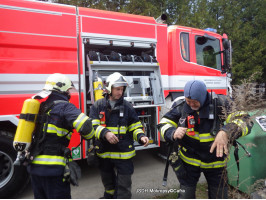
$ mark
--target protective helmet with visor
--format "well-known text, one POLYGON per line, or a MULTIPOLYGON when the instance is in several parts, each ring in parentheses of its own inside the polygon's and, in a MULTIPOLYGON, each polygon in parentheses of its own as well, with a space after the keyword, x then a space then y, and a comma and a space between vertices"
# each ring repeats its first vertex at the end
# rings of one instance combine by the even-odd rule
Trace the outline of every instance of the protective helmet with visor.
POLYGON ((33 98, 45 98, 51 94, 53 92, 51 91, 56 91, 65 95, 69 98, 70 98, 70 90, 75 88, 72 81, 65 75, 58 73, 57 73, 50 75, 46 80, 46 81, 45 85, 42 91, 34 96, 33 98))
POLYGON ((119 87, 123 86, 124 88, 124 92, 125 90, 128 85, 128 84, 124 76, 123 77, 120 73, 116 72, 112 74, 107 77, 106 82, 106 89, 109 95, 110 94, 111 94, 112 87, 119 87))

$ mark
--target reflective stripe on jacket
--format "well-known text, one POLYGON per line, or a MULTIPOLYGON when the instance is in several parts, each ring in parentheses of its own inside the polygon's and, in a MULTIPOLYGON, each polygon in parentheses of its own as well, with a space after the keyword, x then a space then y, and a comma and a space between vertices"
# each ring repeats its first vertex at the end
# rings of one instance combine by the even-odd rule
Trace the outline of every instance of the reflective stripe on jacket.
MULTIPOLYGON (((78 132, 89 118, 83 113, 74 105, 68 102, 68 98, 64 95, 56 92, 53 92, 44 103, 44 105, 50 105, 55 102, 51 108, 47 113, 48 117, 47 125, 43 129, 47 128, 45 133, 43 132, 45 135, 44 141, 41 146, 39 155, 36 156, 28 169, 29 173, 41 176, 55 176, 63 174, 66 163, 66 159, 64 156, 64 150, 68 147, 72 134, 72 130, 75 128, 78 132)), ((81 135, 86 139, 91 139, 94 135, 94 128, 88 133, 81 135)), ((73 159, 69 159, 70 162, 73 159)))
POLYGON ((99 150, 97 151, 97 155, 102 158, 119 159, 129 159, 135 156, 134 140, 135 141, 139 142, 141 137, 145 136, 142 125, 138 118, 137 114, 134 109, 132 105, 121 97, 116 103, 112 110, 108 100, 108 96, 95 102, 92 106, 90 112, 90 118, 93 118, 92 123, 94 127, 95 131, 95 135, 96 141, 99 146, 99 150), (119 141, 117 144, 110 144, 105 138, 105 134, 110 131, 118 137, 119 141), (105 112, 105 126, 101 125, 100 112, 105 112), (123 117, 119 117, 120 111, 120 106, 123 106, 123 117))
MULTIPOLYGON (((213 124, 213 120, 208 119, 209 113, 209 109, 210 95, 208 94, 207 100, 199 112, 194 111, 187 105, 185 101, 181 103, 179 102, 178 106, 173 105, 173 108, 167 113, 164 116, 159 123, 161 138, 164 141, 173 142, 173 135, 179 124, 180 118, 184 119, 184 116, 193 115, 196 123, 194 129, 194 135, 188 135, 189 129, 181 140, 178 140, 178 144, 181 145, 180 154, 181 159, 185 162, 191 165, 197 166, 203 168, 215 168, 224 167, 226 164, 225 158, 216 157, 216 150, 212 153, 209 152, 212 144, 215 138, 210 132, 212 129, 213 124)), ((248 126, 246 121, 247 113, 243 112, 235 112, 237 113, 232 113, 226 118, 227 125, 223 126, 226 127, 235 128, 236 125, 240 129, 234 129, 234 136, 231 136, 236 138, 247 135, 250 131, 250 127, 248 126)), ((222 119, 220 122, 221 128, 224 122, 222 119)))

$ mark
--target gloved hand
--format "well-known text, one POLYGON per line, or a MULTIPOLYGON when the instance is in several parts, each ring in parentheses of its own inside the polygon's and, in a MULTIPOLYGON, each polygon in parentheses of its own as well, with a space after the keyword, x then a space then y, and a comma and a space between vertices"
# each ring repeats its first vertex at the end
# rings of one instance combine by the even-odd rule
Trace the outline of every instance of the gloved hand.
POLYGON ((184 166, 183 167, 183 162, 179 156, 176 152, 173 152, 170 156, 169 158, 171 166, 172 166, 174 171, 175 171, 176 176, 181 178, 185 178, 187 174, 186 175, 186 170, 184 166))
POLYGON ((66 164, 64 174, 64 179, 62 180, 70 182, 73 186, 78 186, 78 179, 81 178, 81 170, 79 166, 76 162, 68 162, 70 163, 66 164))
POLYGON ((81 170, 79 166, 76 162, 69 162, 68 166, 69 164, 70 176, 70 183, 74 186, 78 186, 78 179, 82 178, 81 177, 81 170))

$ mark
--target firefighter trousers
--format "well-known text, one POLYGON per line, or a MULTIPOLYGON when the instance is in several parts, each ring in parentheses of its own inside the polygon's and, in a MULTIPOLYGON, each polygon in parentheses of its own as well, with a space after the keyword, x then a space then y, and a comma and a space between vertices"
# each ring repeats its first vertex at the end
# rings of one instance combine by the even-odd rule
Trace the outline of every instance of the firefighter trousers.
POLYGON ((225 168, 220 168, 204 169, 190 165, 184 162, 184 166, 186 170, 186 174, 184 178, 184 176, 178 176, 178 179, 180 183, 180 193, 178 194, 178 198, 181 199, 194 199, 197 197, 195 196, 196 190, 196 186, 199 180, 202 171, 207 181, 208 187, 208 197, 211 199, 217 199, 215 198, 223 199, 227 199, 228 197, 227 177, 226 170, 225 168))
POLYGON ((64 183, 63 180, 63 175, 61 176, 43 176, 31 175, 31 182, 34 194, 34 198, 37 199, 71 199, 71 194, 70 183, 66 181, 64 183))
POLYGON ((105 190, 104 194, 104 198, 108 199, 112 198, 125 199, 130 199, 132 195, 131 192, 131 188, 132 182, 131 177, 134 171, 134 167, 133 164, 132 159, 123 160, 113 159, 104 159, 100 158, 100 166, 102 183, 103 183, 105 190))

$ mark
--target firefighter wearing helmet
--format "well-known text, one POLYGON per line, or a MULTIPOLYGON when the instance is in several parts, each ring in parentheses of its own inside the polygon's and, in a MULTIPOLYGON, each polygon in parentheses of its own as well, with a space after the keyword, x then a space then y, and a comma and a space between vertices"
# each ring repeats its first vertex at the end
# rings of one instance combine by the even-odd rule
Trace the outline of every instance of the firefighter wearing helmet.
POLYGON ((92 106, 90 112, 90 118, 92 118, 92 122, 95 130, 96 146, 100 147, 96 151, 97 156, 99 159, 99 169, 100 167, 102 181, 105 188, 104 198, 112 198, 127 199, 131 198, 131 179, 134 169, 132 159, 135 155, 134 140, 145 146, 149 145, 149 139, 145 136, 142 125, 132 105, 122 98, 127 86, 127 81, 120 73, 116 72, 107 77, 106 82, 106 92, 105 97, 96 101, 92 106), (116 173, 114 169, 114 168, 116 168, 116 173))
POLYGON ((37 122, 37 126, 34 131, 34 140, 30 150, 30 163, 28 166, 28 172, 30 173, 33 190, 35 198, 50 199, 63 198, 71 198, 70 183, 77 186, 77 179, 80 175, 80 170, 76 163, 72 162, 70 150, 67 148, 74 128, 84 139, 91 139, 94 135, 94 128, 93 130, 91 119, 79 110, 76 106, 69 102, 70 96, 70 90, 74 89, 74 85, 68 77, 62 74, 57 73, 49 76, 42 91, 34 96, 33 98, 38 99, 48 98, 41 103, 39 114, 40 121, 37 122))

